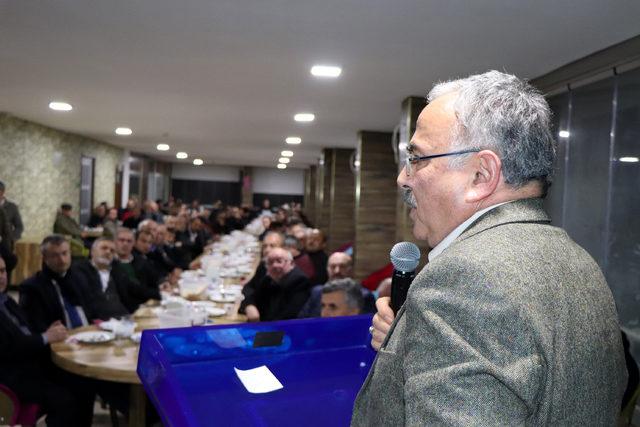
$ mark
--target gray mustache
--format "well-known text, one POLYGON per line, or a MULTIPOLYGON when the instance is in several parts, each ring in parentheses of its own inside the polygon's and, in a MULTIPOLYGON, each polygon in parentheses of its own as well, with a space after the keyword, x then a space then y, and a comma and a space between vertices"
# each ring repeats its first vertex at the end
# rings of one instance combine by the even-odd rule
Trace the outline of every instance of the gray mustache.
POLYGON ((403 195, 402 193, 404 203, 406 204, 411 208, 416 209, 417 207, 417 202, 413 194, 411 189, 407 188, 406 187, 403 191, 403 195))

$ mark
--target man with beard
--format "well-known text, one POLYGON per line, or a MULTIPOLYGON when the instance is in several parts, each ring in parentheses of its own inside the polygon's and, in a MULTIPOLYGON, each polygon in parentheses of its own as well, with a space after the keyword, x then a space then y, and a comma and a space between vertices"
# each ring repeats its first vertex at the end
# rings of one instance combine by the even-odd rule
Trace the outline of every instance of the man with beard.
POLYGON ((270 321, 296 318, 299 311, 309 296, 311 286, 307 277, 294 264, 292 255, 286 250, 282 248, 271 249, 265 259, 267 274, 260 283, 249 301, 245 311, 249 321, 270 321))
POLYGON ((550 110, 543 96, 531 86, 511 75, 495 71, 436 85, 428 97, 429 102, 418 118, 416 130, 408 147, 408 157, 397 184, 407 191, 415 237, 429 242, 429 262, 412 282, 406 301, 395 317, 388 307, 388 299, 378 299, 379 313, 373 318, 372 343, 380 351, 355 401, 352 425, 422 425, 616 425, 626 380, 625 364, 613 297, 599 268, 592 258, 560 229, 551 226, 549 216, 544 212, 542 200, 550 183, 556 148, 550 129, 550 110))

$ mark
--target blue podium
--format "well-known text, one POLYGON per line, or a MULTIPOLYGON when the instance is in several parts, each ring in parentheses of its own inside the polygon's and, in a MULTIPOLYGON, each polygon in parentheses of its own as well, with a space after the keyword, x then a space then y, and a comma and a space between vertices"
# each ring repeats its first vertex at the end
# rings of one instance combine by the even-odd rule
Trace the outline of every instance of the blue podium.
POLYGON ((262 323, 151 330, 143 331, 137 370, 147 394, 167 426, 344 426, 349 424, 354 400, 373 362, 375 354, 370 345, 368 328, 371 323, 371 315, 326 319, 309 319, 262 323))

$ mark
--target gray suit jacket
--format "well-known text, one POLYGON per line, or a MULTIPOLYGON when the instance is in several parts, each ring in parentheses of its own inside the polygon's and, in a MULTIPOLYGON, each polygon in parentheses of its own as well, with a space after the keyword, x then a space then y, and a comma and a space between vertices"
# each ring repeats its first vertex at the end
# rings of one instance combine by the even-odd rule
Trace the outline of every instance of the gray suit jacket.
POLYGON ((488 425, 615 425, 626 381, 626 371, 616 310, 611 293, 599 268, 592 258, 561 229, 552 227, 539 199, 526 199, 499 206, 478 219, 446 250, 423 269, 413 282, 405 304, 398 315, 355 402, 352 425, 488 425))

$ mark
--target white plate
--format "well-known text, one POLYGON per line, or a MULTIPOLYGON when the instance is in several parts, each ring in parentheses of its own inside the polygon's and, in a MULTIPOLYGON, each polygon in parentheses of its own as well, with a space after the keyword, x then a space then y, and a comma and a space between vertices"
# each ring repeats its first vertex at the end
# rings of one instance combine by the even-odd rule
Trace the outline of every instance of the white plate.
POLYGON ((81 332, 72 336, 76 340, 83 343, 92 344, 96 344, 108 342, 114 340, 115 336, 112 333, 104 331, 88 331, 84 332, 81 332))
POLYGON ((140 343, 141 339, 142 332, 136 332, 130 336, 130 339, 136 343, 140 343))
POLYGON ((226 310, 222 308, 216 307, 206 307, 205 309, 206 311, 208 316, 213 317, 218 317, 222 316, 226 314, 226 310))
POLYGON ((195 301, 191 302, 191 304, 193 307, 204 308, 215 307, 215 303, 211 301, 195 301))
POLYGON ((231 295, 222 295, 218 293, 213 293, 209 295, 209 296, 212 301, 220 303, 231 303, 235 302, 235 296, 231 295))

